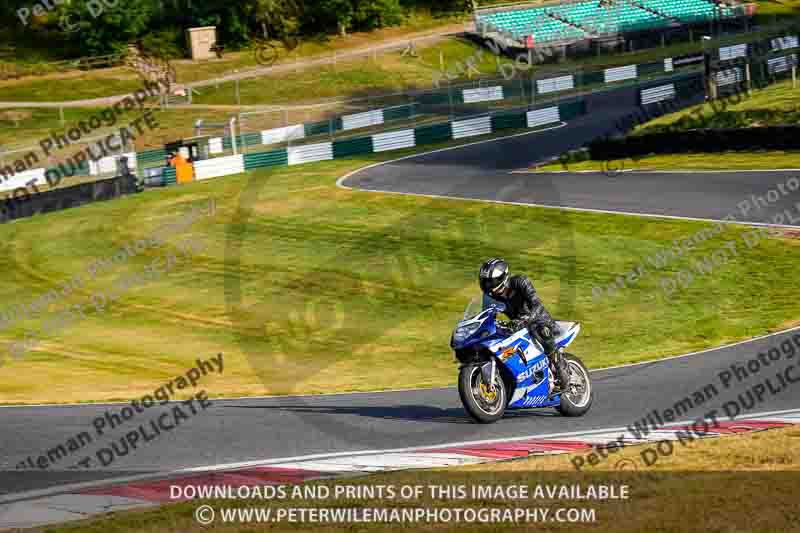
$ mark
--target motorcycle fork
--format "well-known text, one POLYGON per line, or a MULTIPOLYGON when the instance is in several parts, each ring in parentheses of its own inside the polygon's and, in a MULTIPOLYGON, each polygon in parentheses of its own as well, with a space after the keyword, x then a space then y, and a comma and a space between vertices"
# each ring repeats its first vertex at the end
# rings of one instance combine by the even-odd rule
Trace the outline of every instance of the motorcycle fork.
POLYGON ((497 369, 496 368, 496 362, 494 358, 493 358, 481 367, 482 378, 487 387, 489 391, 493 392, 495 388, 494 383, 497 369))

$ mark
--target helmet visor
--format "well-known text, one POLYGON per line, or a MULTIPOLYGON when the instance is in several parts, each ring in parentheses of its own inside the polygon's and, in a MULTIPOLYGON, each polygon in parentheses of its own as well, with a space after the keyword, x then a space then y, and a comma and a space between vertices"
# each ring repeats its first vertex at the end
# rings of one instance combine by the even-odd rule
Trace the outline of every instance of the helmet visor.
POLYGON ((480 281, 480 286, 484 293, 495 293, 503 284, 503 278, 482 278, 480 281))

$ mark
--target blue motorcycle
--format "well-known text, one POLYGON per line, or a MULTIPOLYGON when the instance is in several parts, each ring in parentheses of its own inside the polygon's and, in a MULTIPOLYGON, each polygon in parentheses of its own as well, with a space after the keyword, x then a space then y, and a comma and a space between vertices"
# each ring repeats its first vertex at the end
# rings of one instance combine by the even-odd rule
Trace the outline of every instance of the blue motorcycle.
POLYGON ((462 403, 472 418, 481 423, 491 423, 500 419, 507 409, 552 407, 565 416, 582 416, 590 409, 593 398, 589 373, 585 366, 577 357, 562 350, 576 338, 580 328, 580 323, 556 321, 558 328, 556 342, 562 356, 567 358, 570 375, 570 387, 564 391, 555 390, 553 370, 540 344, 530 336, 526 328, 513 332, 505 328, 497 319, 497 313, 504 311, 501 303, 493 303, 485 307, 481 300, 473 300, 466 308, 463 318, 456 326, 451 338, 451 345, 460 364, 458 387, 462 403))

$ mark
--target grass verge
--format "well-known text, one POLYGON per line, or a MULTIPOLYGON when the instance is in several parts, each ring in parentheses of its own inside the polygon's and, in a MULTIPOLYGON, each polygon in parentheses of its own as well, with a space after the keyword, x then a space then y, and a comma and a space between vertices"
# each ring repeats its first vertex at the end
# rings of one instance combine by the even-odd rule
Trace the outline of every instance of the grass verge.
POLYGON ((800 151, 755 151, 753 152, 728 152, 666 155, 655 155, 634 159, 628 158, 611 162, 592 160, 564 163, 556 162, 534 168, 538 172, 556 172, 561 171, 576 172, 581 171, 658 170, 688 170, 751 170, 800 169, 800 151))
POLYGON ((674 130, 684 130, 700 128, 737 128, 792 124, 796 124, 800 119, 800 89, 794 87, 792 81, 788 80, 771 85, 765 88, 753 91, 751 95, 744 94, 717 101, 695 106, 651 120, 635 129, 633 135, 656 133, 670 128, 674 130))
MULTIPOLYGON (((87 122, 92 117, 102 117, 106 107, 93 107, 89 108, 64 108, 64 124, 62 126, 58 110, 50 108, 28 108, 0 109, 0 144, 8 146, 29 147, 36 150, 38 155, 45 159, 39 143, 53 134, 64 135, 73 127, 78 127, 80 121, 87 122)), ((153 130, 143 127, 142 134, 136 133, 135 147, 137 151, 153 148, 162 148, 165 143, 194 135, 193 125, 196 119, 202 118, 209 122, 224 123, 235 115, 235 111, 222 110, 172 109, 161 109, 151 108, 157 126, 153 130)), ((113 126, 108 126, 108 122, 104 120, 100 128, 83 137, 93 138, 119 131, 119 127, 126 126, 143 115, 142 111, 132 110, 121 113, 113 126)), ((52 151, 56 158, 72 156, 75 152, 81 149, 81 144, 75 143, 60 151, 52 151)), ((23 153, 15 153, 15 157, 23 157, 23 153)), ((4 160, 8 161, 12 157, 6 156, 4 160)))
MULTIPOLYGON (((122 67, 87 71, 72 71, 18 79, 0 81, 0 101, 53 101, 87 99, 126 93, 136 90, 141 84, 137 75, 130 69, 122 67)), ((345 37, 333 36, 319 36, 303 40, 290 54, 283 54, 275 64, 329 55, 335 52, 345 52, 359 48, 373 46, 381 41, 410 38, 420 34, 427 34, 439 30, 456 32, 463 28, 462 17, 449 15, 436 16, 420 11, 409 15, 404 25, 370 32, 358 32, 345 37)), ((174 61, 178 82, 185 83, 222 76, 236 71, 258 67, 255 51, 247 49, 225 53, 223 58, 199 62, 179 59, 174 61)), ((13 65, 26 63, 25 58, 41 58, 35 49, 21 45, 15 57, 6 60, 13 65)))
MULTIPOLYGON (((469 298, 476 293, 475 268, 485 257, 502 256, 533 278, 546 303, 557 317, 582 320, 585 328, 574 349, 592 368, 651 359, 746 338, 780 328, 798 315, 800 304, 795 296, 800 245, 789 236, 775 233, 712 276, 698 278, 689 289, 665 299, 656 274, 601 302, 592 302, 591 289, 630 270, 646 256, 705 227, 704 223, 570 212, 555 217, 550 209, 367 193, 336 188, 336 177, 369 163, 401 156, 403 152, 266 170, 157 191, 2 225, 0 263, 7 274, 0 285, 3 310, 33 300, 81 272, 84 284, 27 321, 6 325, 0 336, 7 344, 39 331, 43 342, 18 359, 3 353, 0 402, 61 402, 126 399, 147 393, 194 364, 195 358, 225 352, 225 377, 207 385, 211 395, 311 393, 452 385, 456 370, 448 344, 451 329, 469 298), (218 211, 167 237, 167 243, 105 268, 93 279, 86 274, 87 266, 153 234, 157 227, 213 196, 218 211), (123 274, 140 273, 153 260, 176 252, 181 240, 192 237, 205 243, 205 249, 169 272, 121 293, 120 299, 98 311, 91 295, 110 290, 123 274), (72 303, 84 305, 86 317, 62 329, 45 331, 45 320, 72 303), (238 282, 239 304, 233 307, 234 282, 238 282), (241 199, 253 203, 237 215, 241 199), (235 258, 235 243, 242 243, 238 265, 235 258)), ((696 248, 693 259, 706 255, 727 239, 739 239, 745 228, 733 227, 696 248)), ((678 261, 665 276, 687 266, 678 261)))

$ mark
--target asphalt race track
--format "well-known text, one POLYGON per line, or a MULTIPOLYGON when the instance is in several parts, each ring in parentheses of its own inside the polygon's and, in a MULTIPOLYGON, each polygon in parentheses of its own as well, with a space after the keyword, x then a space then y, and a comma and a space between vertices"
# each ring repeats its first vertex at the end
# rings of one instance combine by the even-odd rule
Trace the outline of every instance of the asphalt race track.
MULTIPOLYGON (((393 392, 294 397, 215 400, 206 412, 193 417, 182 426, 119 459, 105 471, 51 470, 37 474, 15 471, 15 465, 27 457, 41 454, 91 426, 93 418, 118 405, 0 407, 0 449, 0 495, 18 491, 135 472, 165 472, 179 468, 352 451, 379 450, 495 438, 542 435, 627 426, 653 410, 669 409, 683 398, 713 383, 720 393, 684 415, 685 420, 700 416, 721 405, 786 368, 790 361, 782 358, 724 389, 717 375, 735 363, 743 363, 800 332, 797 330, 684 357, 592 372, 595 402, 586 418, 564 419, 551 410, 512 411, 500 422, 487 426, 470 423, 453 388, 393 392)), ((373 190, 440 195, 614 211, 711 219, 718 219, 736 211, 736 204, 751 195, 762 195, 789 176, 782 173, 622 174, 535 174, 510 172, 606 133, 609 124, 633 108, 635 95, 632 90, 591 97, 590 114, 560 128, 424 155, 365 169, 343 180, 343 186, 373 190)), ((748 413, 800 408, 800 383, 766 395, 748 413)), ((773 214, 794 206, 791 194, 760 210, 754 210, 745 218, 752 222, 770 222, 773 214)), ((167 407, 152 408, 148 420, 167 407)), ((125 432, 117 432, 108 438, 118 438, 125 432)))
MULTIPOLYGON (((92 418, 105 410, 107 406, 22 407, 2 408, 4 470, 1 494, 77 481, 138 472, 165 472, 176 468, 347 451, 376 450, 496 438, 573 432, 582 430, 624 427, 644 417, 653 409, 661 411, 672 407, 683 398, 714 383, 720 394, 685 415, 686 420, 700 416, 745 392, 750 388, 786 368, 785 358, 724 389, 717 375, 736 362, 743 363, 792 336, 791 332, 685 357, 592 372, 595 401, 587 417, 568 419, 559 416, 552 410, 510 411, 504 419, 490 426, 469 423, 454 388, 395 392, 215 401, 207 413, 114 463, 114 472, 50 472, 32 476, 30 472, 10 472, 14 465, 28 455, 36 455, 65 440, 79 430, 90 427, 92 418)), ((746 414, 795 408, 800 404, 800 383, 777 394, 767 394, 746 414)))

